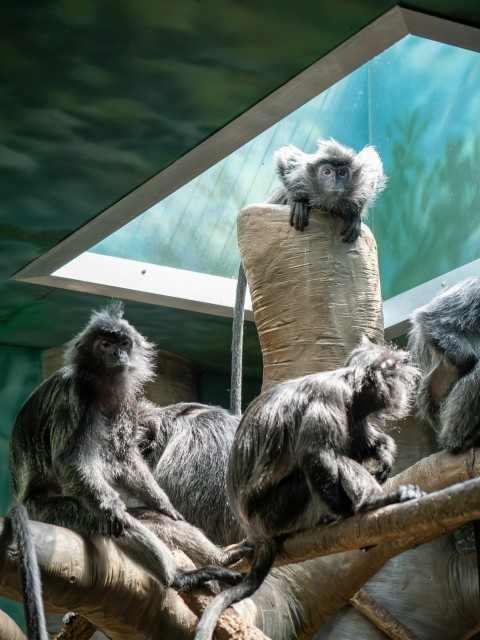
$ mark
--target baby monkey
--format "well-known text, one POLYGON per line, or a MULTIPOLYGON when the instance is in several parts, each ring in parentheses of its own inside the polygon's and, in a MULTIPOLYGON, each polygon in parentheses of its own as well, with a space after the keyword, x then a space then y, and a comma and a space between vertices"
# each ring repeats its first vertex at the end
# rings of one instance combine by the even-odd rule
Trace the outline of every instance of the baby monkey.
POLYGON ((206 609, 196 630, 195 640, 211 640, 219 616, 230 605, 253 594, 259 587, 272 567, 280 540, 288 535, 358 513, 420 497, 424 493, 415 485, 404 485, 386 492, 380 485, 390 473, 395 451, 394 440, 369 422, 369 418, 397 420, 407 415, 412 403, 419 371, 408 363, 408 352, 374 344, 364 337, 361 343, 350 355, 345 368, 309 375, 283 382, 263 393, 250 404, 242 417, 231 448, 227 476, 227 485, 230 504, 245 530, 254 550, 251 570, 240 583, 219 594, 206 609), (373 461, 373 468, 370 473, 363 465, 373 461))

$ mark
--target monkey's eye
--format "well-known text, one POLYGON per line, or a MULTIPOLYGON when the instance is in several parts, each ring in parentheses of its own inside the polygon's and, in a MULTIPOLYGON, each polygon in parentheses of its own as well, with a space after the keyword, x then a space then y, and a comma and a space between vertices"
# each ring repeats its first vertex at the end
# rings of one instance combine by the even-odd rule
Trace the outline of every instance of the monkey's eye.
POLYGON ((126 339, 122 341, 122 346, 126 349, 131 347, 131 341, 128 339, 126 339))
POLYGON ((105 340, 101 340, 100 343, 100 348, 103 350, 107 350, 111 345, 111 343, 109 341, 105 340))
POLYGON ((338 171, 338 175, 341 177, 346 177, 347 175, 347 170, 345 169, 341 169, 338 171))
POLYGON ((327 176, 331 175, 331 169, 327 167, 325 167, 322 172, 323 174, 323 175, 327 176))

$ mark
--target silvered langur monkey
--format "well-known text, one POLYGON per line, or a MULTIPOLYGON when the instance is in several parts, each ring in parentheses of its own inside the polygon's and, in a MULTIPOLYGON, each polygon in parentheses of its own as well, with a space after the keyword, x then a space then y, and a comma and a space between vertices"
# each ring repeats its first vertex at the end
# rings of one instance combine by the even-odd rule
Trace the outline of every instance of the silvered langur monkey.
MULTIPOLYGON (((277 150, 274 154, 278 175, 281 183, 266 201, 273 204, 291 205, 290 224, 302 232, 308 224, 309 212, 313 208, 321 210, 341 219, 344 224, 341 234, 345 243, 352 243, 356 241, 361 229, 361 223, 376 198, 386 186, 387 181, 380 156, 372 146, 367 146, 358 152, 330 138, 318 140, 317 150, 313 153, 305 153, 291 144, 277 150)), ((240 414, 243 325, 246 283, 244 269, 241 263, 239 271, 232 334, 232 354, 231 409, 233 413, 240 414)))
MULTIPOLYGON (((435 430, 438 444, 452 453, 463 452, 480 444, 480 277, 471 277, 443 290, 428 303, 416 310, 412 315, 408 343, 413 358, 423 373, 416 401, 419 416, 435 430)), ((458 547, 470 550, 476 547, 478 578, 480 587, 480 523, 477 519, 473 524, 473 537, 471 527, 467 524, 453 534, 458 547)))
POLYGON ((253 594, 265 579, 275 559, 279 541, 287 535, 357 513, 420 497, 424 493, 414 485, 403 485, 390 491, 383 491, 381 485, 391 470, 395 448, 393 439, 375 427, 370 419, 399 419, 407 415, 412 402, 419 371, 408 363, 408 352, 376 345, 365 338, 350 355, 345 368, 306 376, 280 383, 254 400, 245 411, 235 436, 230 454, 227 475, 227 488, 231 507, 243 526, 254 549, 251 570, 239 584, 220 593, 206 609, 196 630, 195 640, 211 640, 219 615, 230 605, 253 594), (362 465, 374 462, 374 468, 370 472, 362 465))
MULTIPOLYGON (((231 554, 217 549, 199 530, 187 524, 155 481, 136 444, 137 406, 144 383, 153 377, 152 359, 154 347, 123 318, 123 306, 114 302, 109 308, 93 313, 86 327, 69 344, 65 353, 65 366, 45 381, 32 393, 19 412, 12 433, 10 445, 10 472, 15 503, 11 510, 13 532, 23 573, 36 563, 29 540, 26 515, 33 519, 70 528, 89 537, 97 534, 114 537, 116 544, 163 585, 183 590, 192 588, 212 579, 234 584, 241 576, 227 568, 212 565, 190 572, 179 570, 167 545, 126 510, 125 498, 156 511, 162 516, 164 530, 175 530, 174 538, 184 537, 185 549, 204 548, 204 557, 227 564, 239 558, 238 548, 231 554)), ((29 639, 46 640, 40 586, 31 571, 26 576, 35 582, 24 584, 29 639)))
POLYGON ((291 206, 290 224, 301 231, 308 225, 310 209, 315 208, 331 214, 343 220, 344 226, 341 232, 344 242, 351 243, 355 241, 360 233, 361 221, 366 215, 368 208, 385 186, 387 181, 379 155, 372 146, 366 146, 358 153, 331 138, 319 140, 317 150, 312 154, 305 153, 292 145, 285 146, 276 151, 274 155, 281 184, 267 201, 276 204, 287 204, 291 206))
POLYGON ((226 470, 228 457, 239 421, 238 416, 233 416, 224 408, 193 402, 183 402, 161 407, 144 400, 139 406, 139 426, 137 439, 140 449, 160 487, 165 490, 173 505, 191 522, 205 531, 208 537, 218 544, 225 545, 237 542, 245 537, 239 522, 234 517, 226 496, 226 470))
POLYGON ((416 310, 412 315, 408 343, 413 358, 423 373, 418 392, 417 405, 419 416, 435 429, 439 444, 453 453, 465 451, 480 443, 480 277, 471 277, 452 286, 439 293, 430 302, 416 310))

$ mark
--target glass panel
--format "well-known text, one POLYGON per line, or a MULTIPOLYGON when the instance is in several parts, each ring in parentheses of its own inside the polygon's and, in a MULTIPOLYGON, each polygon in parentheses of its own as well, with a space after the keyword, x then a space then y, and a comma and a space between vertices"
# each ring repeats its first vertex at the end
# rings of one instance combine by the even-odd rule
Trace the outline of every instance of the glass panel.
POLYGON ((367 67, 363 67, 296 111, 188 184, 135 219, 91 249, 91 252, 226 277, 237 277, 239 258, 236 236, 236 220, 239 212, 246 204, 265 201, 276 183, 273 152, 281 146, 292 144, 304 150, 314 149, 316 140, 321 137, 330 136, 349 140, 352 146, 363 147, 368 140, 367 67))
POLYGON ((167 198, 94 247, 92 252, 231 278, 236 277, 239 260, 236 239, 236 220, 238 213, 246 204, 265 201, 276 182, 272 153, 275 149, 290 143, 308 152, 315 150, 317 138, 330 136, 358 150, 368 143, 375 145, 384 161, 389 183, 366 221, 372 227, 378 243, 383 295, 388 298, 478 258, 480 228, 478 217, 480 149, 480 55, 472 52, 412 36, 408 36, 167 198))

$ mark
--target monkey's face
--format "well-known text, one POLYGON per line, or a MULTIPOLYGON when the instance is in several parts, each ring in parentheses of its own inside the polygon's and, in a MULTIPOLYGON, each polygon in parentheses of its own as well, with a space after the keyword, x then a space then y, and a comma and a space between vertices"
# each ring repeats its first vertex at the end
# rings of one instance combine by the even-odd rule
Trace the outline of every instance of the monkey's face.
POLYGON ((318 183, 321 188, 326 192, 330 192, 335 193, 344 192, 348 189, 351 179, 351 173, 349 167, 345 165, 336 166, 328 163, 323 163, 318 165, 316 170, 318 183))
POLYGON ((120 371, 128 369, 133 345, 131 338, 125 334, 111 334, 105 333, 97 338, 94 342, 93 349, 95 359, 100 366, 106 369, 110 372, 120 371))

